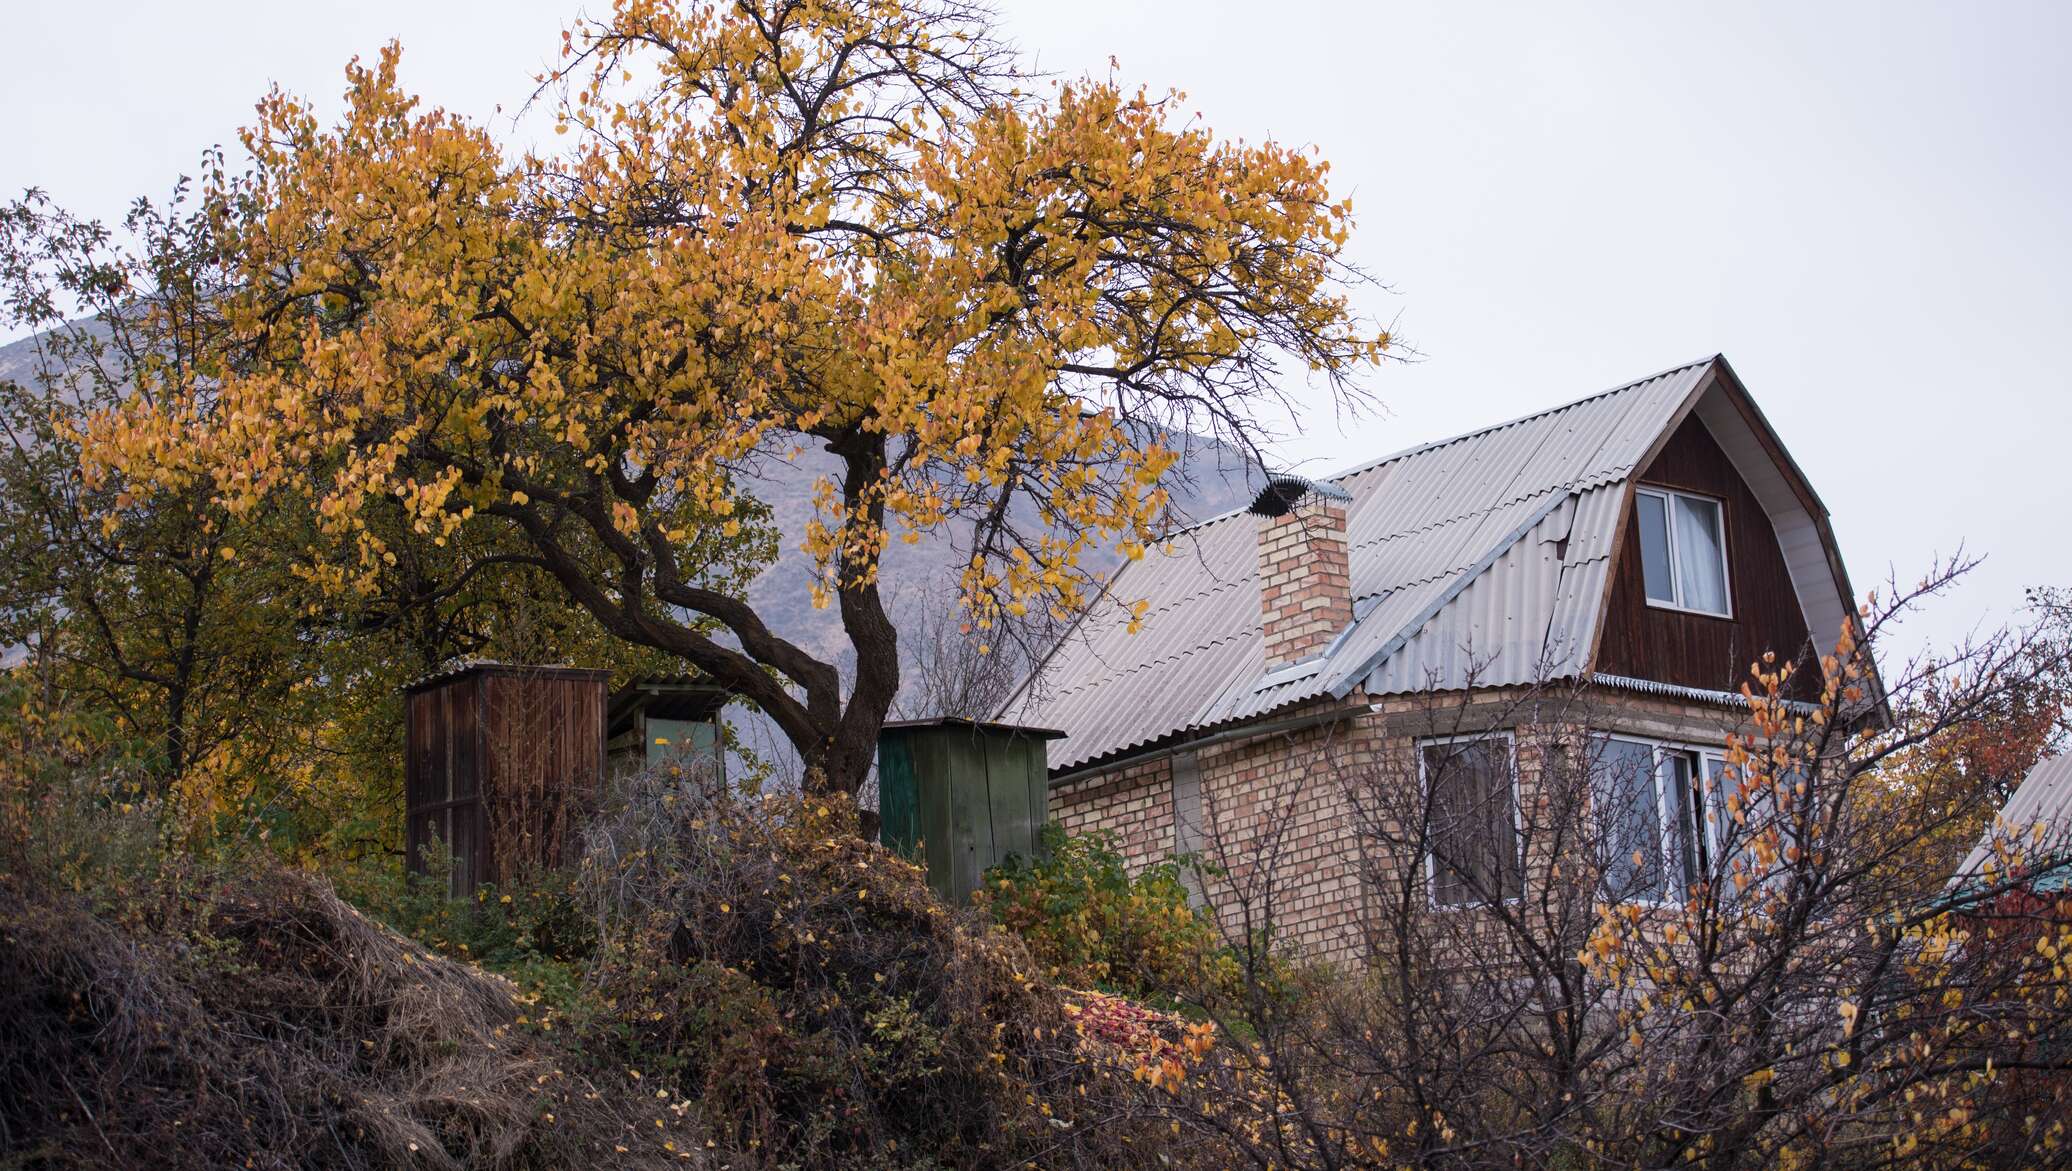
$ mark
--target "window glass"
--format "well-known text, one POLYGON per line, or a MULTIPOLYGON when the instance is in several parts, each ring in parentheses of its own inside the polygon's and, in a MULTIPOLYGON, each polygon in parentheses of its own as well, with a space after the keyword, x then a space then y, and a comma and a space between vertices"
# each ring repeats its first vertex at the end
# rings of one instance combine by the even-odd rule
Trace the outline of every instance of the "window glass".
POLYGON ((1604 858, 1606 893, 1616 901, 1628 898, 1661 899, 1664 890, 1661 857, 1662 832, 1655 774, 1655 750, 1649 743, 1606 739, 1598 741, 1592 772, 1592 786, 1596 809, 1595 819, 1604 858))
POLYGON ((1675 811, 1671 847, 1671 861, 1676 870, 1676 886, 1685 890, 1707 873, 1709 858, 1704 829, 1703 805, 1698 789, 1700 782, 1694 755, 1686 751, 1670 751, 1663 754, 1659 774, 1663 789, 1675 811))
POLYGON ((1733 827, 1733 819, 1728 810, 1729 783, 1727 766, 1723 757, 1709 753, 1703 756, 1706 795, 1708 804, 1706 815, 1710 822, 1710 841, 1722 846, 1738 836, 1733 827))
POLYGON ((1719 614, 1728 613, 1720 509, 1718 502, 1700 498, 1678 495, 1673 498, 1675 506, 1675 577, 1681 596, 1679 604, 1690 609, 1719 614))
POLYGON ((1523 891, 1513 801, 1510 745, 1505 738, 1423 745, 1423 766, 1430 805, 1433 900, 1440 906, 1463 906, 1516 897, 1523 891))
POLYGON ((1718 867, 1724 885, 1722 893, 1731 896, 1746 888, 1735 880, 1736 871, 1746 871, 1752 883, 1755 857, 1750 840, 1764 822, 1766 807, 1758 793, 1740 794, 1741 773, 1730 771, 1723 757, 1708 753, 1703 756, 1706 798, 1710 811, 1710 844, 1723 863, 1718 867))
POLYGON ((1638 519, 1645 592, 1649 600, 1675 605, 1674 579, 1669 547, 1667 500, 1663 497, 1643 492, 1636 497, 1636 514, 1638 519))

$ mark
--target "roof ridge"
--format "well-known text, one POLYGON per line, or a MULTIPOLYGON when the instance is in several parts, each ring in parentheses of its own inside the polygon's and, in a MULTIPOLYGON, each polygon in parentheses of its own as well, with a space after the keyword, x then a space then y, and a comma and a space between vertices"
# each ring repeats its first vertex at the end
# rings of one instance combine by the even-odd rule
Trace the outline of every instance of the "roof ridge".
POLYGON ((1616 386, 1506 420, 1443 438, 1411 446, 1342 471, 1320 478, 1324 482, 1341 480, 1429 450, 1447 446, 1565 411, 1596 400, 1633 390, 1643 385, 1689 370, 1708 365, 1720 359, 1721 355, 1716 353, 1704 358, 1678 364, 1616 386))
MULTIPOLYGON (((1583 404, 1632 390, 1648 383, 1722 360, 1723 354, 1715 353, 1703 358, 1674 365, 1610 388, 1496 423, 1446 437, 1417 444, 1329 475, 1306 478, 1316 483, 1331 484, 1411 456, 1471 439, 1574 408, 1583 404)), ((1166 538, 1173 540, 1249 512, 1250 505, 1246 504, 1184 526, 1166 538)))

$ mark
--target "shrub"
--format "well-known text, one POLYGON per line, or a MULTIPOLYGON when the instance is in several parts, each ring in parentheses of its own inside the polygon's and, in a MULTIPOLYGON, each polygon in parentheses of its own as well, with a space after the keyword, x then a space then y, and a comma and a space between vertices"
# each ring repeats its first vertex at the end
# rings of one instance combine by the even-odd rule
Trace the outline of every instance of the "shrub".
POLYGON ((663 1166, 938 1168, 1228 1166, 1221 1138, 1174 1131, 1174 1091, 1197 1080, 1214 1030, 1103 996, 1059 992, 1015 937, 936 900, 918 869, 858 837, 853 808, 792 798, 746 799, 717 787, 636 784, 594 824, 579 873, 455 903, 438 883, 371 866, 341 873, 341 886, 422 943, 355 911, 320 876, 283 869, 260 849, 198 857, 152 844, 147 812, 55 800, 36 854, 0 847, 0 1136, 0 1166, 488 1167, 663 1166), (62 839, 129 824, 141 831, 104 837, 128 844, 98 856, 62 839), (560 984, 523 989, 460 958, 534 977, 551 968, 560 984))
POLYGON ((857 836, 855 811, 844 803, 789 797, 746 799, 719 786, 648 783, 622 793, 588 835, 584 879, 598 913, 600 948, 593 970, 597 996, 611 1008, 588 1023, 585 1049, 692 1103, 714 1140, 767 1166, 948 1167, 1133 1165, 1167 1133, 1163 1118, 1126 1112, 1124 1098, 1142 1090, 1128 1074, 1087 1060, 1073 1020, 1020 941, 951 910, 934 897, 919 869, 857 836))
POLYGON ((1014 858, 988 872, 973 901, 995 921, 1022 938, 1054 981, 1076 987, 1098 987, 1140 998, 1195 998, 1236 978, 1236 968, 1209 916, 1191 905, 1179 861, 1163 862, 1131 876, 1111 835, 1099 832, 1070 836, 1053 823, 1043 829, 1044 856, 1034 859, 1014 858))

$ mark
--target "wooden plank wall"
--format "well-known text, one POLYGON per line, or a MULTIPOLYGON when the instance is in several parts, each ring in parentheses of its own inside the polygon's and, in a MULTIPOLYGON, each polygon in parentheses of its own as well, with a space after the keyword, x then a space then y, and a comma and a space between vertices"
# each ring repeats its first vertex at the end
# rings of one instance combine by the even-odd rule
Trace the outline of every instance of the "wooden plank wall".
POLYGON ((575 860, 580 817, 595 804, 604 776, 606 681, 601 673, 493 668, 464 673, 413 693, 406 700, 406 847, 410 869, 423 873, 425 848, 436 836, 454 854, 453 894, 469 895, 481 881, 505 884, 535 868, 564 866, 575 860))
MULTIPOLYGON (((1733 691, 1749 680, 1748 668, 1765 650, 1774 650, 1781 660, 1806 656, 1810 644, 1805 619, 1767 513, 1695 414, 1684 421, 1640 479, 1642 483, 1686 490, 1724 501, 1733 618, 1686 613, 1647 605, 1638 535, 1629 507, 1596 662, 1596 670, 1686 686, 1733 691)), ((1810 699, 1819 689, 1818 667, 1810 665, 1794 679, 1793 696, 1810 699)))
POLYGON ((953 726, 889 730, 881 742, 881 808, 889 811, 880 836, 888 844, 912 850, 910 834, 918 834, 921 858, 937 891, 956 904, 964 901, 978 884, 984 871, 1015 855, 1030 857, 1037 852, 1047 811, 1048 770, 1045 740, 953 726))
POLYGON ((406 701, 406 860, 412 872, 424 873, 426 849, 435 838, 451 850, 454 866, 452 889, 455 894, 469 894, 487 872, 480 795, 481 749, 481 678, 464 677, 441 686, 413 693, 406 701))
POLYGON ((484 806, 487 813, 484 878, 505 884, 535 869, 560 867, 576 860, 581 816, 594 806, 603 781, 606 689, 604 680, 576 676, 496 672, 485 677, 488 767, 484 783, 484 806))

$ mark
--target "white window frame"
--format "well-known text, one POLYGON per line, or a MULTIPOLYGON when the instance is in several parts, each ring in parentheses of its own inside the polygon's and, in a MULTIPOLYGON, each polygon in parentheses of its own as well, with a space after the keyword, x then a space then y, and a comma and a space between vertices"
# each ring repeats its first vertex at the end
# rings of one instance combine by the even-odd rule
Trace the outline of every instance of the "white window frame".
MULTIPOLYGON (((1431 798, 1430 780, 1427 771, 1426 748, 1459 743, 1479 743, 1500 739, 1504 742, 1513 818, 1513 845, 1518 849, 1519 893, 1500 900, 1494 905, 1512 905, 1522 903, 1526 892, 1524 836, 1515 734, 1509 728, 1484 732, 1420 738, 1416 742, 1419 780, 1426 839, 1431 836, 1430 810, 1431 798)), ((1455 903, 1439 902, 1437 888, 1437 856, 1427 841, 1423 859, 1426 882, 1426 897, 1429 908, 1435 911, 1448 912, 1472 910, 1493 904, 1483 900, 1455 903)))
MULTIPOLYGON (((1594 729, 1588 732, 1586 741, 1616 741, 1647 746, 1652 750, 1651 783, 1654 787, 1658 816, 1657 862, 1662 868, 1667 897, 1655 898, 1629 894, 1620 896, 1615 902, 1661 907, 1682 905, 1689 897, 1689 883, 1704 876, 1685 874, 1675 832, 1675 795, 1666 788, 1663 776, 1666 755, 1673 753, 1688 754, 1696 759, 1696 783, 1698 787, 1698 814, 1706 859, 1717 858, 1720 847, 1720 828, 1715 819, 1722 812, 1721 797, 1713 788, 1709 765, 1718 760, 1724 769, 1726 748, 1635 734, 1594 729)), ((1599 759, 1592 748, 1590 761, 1592 802, 1599 797, 1594 774, 1599 759)))
MULTIPOLYGON (((1730 620, 1734 618, 1734 594, 1729 562, 1730 558, 1726 502, 1720 498, 1700 493, 1654 486, 1636 487, 1636 495, 1656 497, 1663 501, 1667 552, 1671 587, 1675 600, 1667 603, 1648 596, 1645 581, 1645 553, 1643 547, 1642 586, 1643 599, 1649 607, 1730 620), (1719 548, 1720 572, 1726 608, 1722 613, 1683 605, 1684 588, 1677 551, 1675 500, 1681 498, 1708 503, 1716 509, 1720 532, 1719 548)), ((1635 508, 1634 520, 1638 540, 1639 510, 1635 508)))

